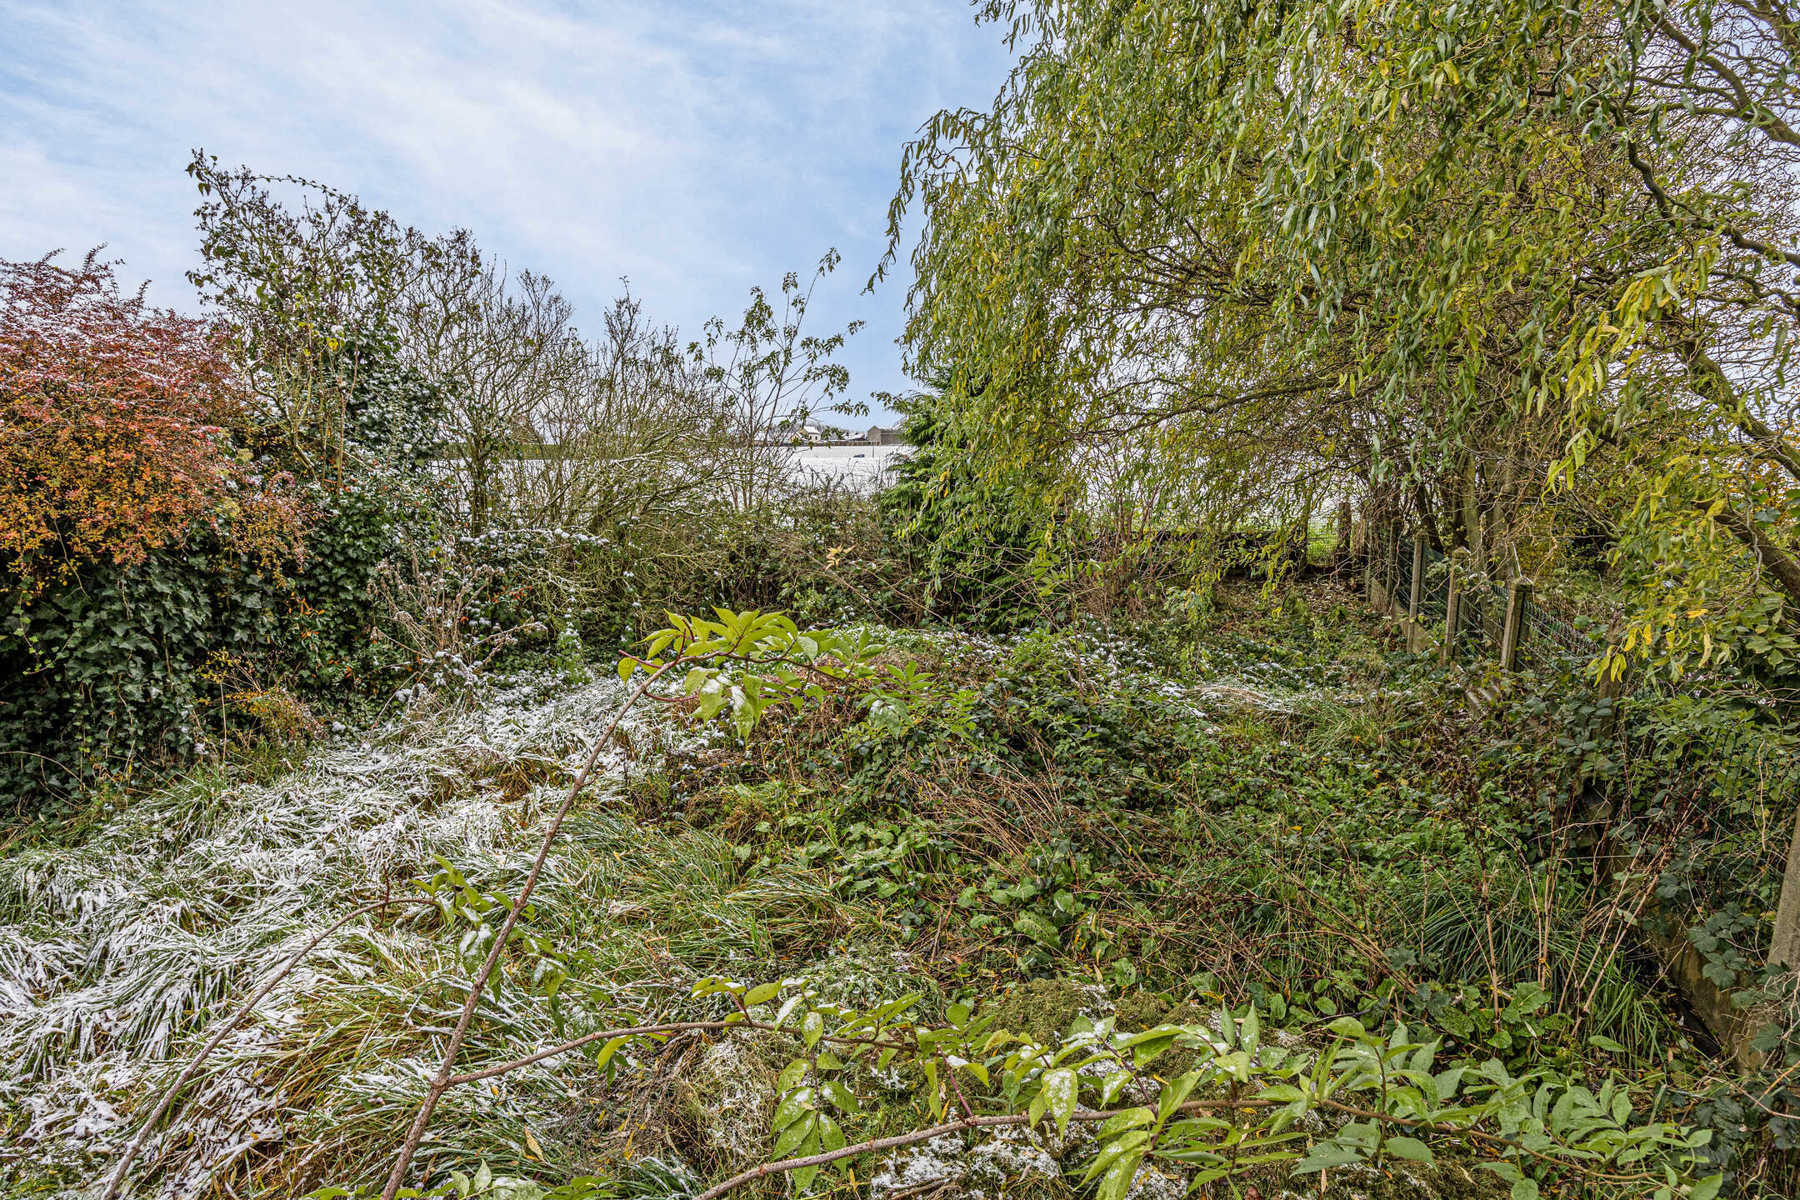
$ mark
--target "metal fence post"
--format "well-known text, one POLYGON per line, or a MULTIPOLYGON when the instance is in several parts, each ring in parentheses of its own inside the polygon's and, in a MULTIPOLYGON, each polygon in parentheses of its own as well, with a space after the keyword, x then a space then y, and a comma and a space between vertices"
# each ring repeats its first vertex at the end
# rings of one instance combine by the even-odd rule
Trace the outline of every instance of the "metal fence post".
POLYGON ((1516 670, 1525 618, 1531 600, 1532 582, 1522 577, 1513 579, 1509 587, 1507 606, 1503 627, 1500 659, 1502 668, 1509 671, 1516 670))

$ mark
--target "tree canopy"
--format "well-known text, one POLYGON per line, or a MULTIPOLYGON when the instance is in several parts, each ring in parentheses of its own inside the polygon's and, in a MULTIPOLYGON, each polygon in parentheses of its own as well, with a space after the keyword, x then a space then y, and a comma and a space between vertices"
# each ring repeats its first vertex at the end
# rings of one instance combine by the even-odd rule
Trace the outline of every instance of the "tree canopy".
POLYGON ((1793 549, 1800 480, 1788 370, 1796 308, 1793 200, 1796 22, 1783 6, 1760 1, 1615 4, 1490 0, 1442 5, 1324 2, 1260 6, 1181 0, 1091 5, 993 0, 983 15, 1006 25, 1021 58, 989 111, 940 112, 906 149, 890 222, 895 254, 907 211, 922 211, 906 338, 912 368, 944 376, 973 455, 993 469, 1041 460, 1059 471, 1058 499, 1095 497, 1097 459, 1124 450, 1128 468, 1105 479, 1154 497, 1162 524, 1221 524, 1306 508, 1319 495, 1363 494, 1367 516, 1405 515, 1444 549, 1467 547, 1479 566, 1542 571, 1570 528, 1597 532, 1636 604, 1621 644, 1678 670, 1730 648, 1786 660, 1795 645, 1784 629, 1800 589, 1793 549))

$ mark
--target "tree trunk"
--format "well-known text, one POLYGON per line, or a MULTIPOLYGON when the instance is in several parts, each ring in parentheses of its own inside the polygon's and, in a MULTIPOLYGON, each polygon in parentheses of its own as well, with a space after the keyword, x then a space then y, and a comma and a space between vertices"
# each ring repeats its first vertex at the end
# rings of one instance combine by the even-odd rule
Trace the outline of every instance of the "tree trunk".
POLYGON ((1794 603, 1800 604, 1800 566, 1790 554, 1771 539, 1754 522, 1727 504, 1713 518, 1755 554, 1764 569, 1794 603))

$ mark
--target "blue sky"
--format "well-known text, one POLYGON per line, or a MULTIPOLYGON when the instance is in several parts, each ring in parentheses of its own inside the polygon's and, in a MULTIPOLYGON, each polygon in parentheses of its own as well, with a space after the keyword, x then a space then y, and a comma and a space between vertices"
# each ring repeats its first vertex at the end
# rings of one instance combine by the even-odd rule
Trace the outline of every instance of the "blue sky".
POLYGON ((194 307, 183 273, 194 262, 196 194, 183 169, 196 146, 231 164, 328 181, 429 232, 464 226, 513 266, 548 273, 592 325, 625 276, 656 318, 695 333, 705 316, 740 312, 752 282, 774 287, 785 270, 806 270, 832 245, 845 261, 816 297, 817 333, 860 317, 870 323, 845 352, 854 396, 904 387, 896 346, 905 278, 859 294, 879 255, 902 142, 939 107, 988 105, 1009 64, 996 27, 977 27, 962 0, 779 0, 742 4, 436 0, 414 3, 86 3, 0 1, 0 258, 34 258, 58 246, 77 253, 103 241, 160 305, 194 307))

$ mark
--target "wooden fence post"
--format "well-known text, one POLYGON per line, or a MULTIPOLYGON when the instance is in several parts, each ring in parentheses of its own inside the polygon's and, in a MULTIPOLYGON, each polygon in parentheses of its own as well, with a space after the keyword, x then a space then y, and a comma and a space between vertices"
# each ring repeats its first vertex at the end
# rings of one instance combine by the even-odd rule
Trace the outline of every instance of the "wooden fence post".
POLYGON ((1531 598, 1532 584, 1530 580, 1520 577, 1513 580, 1509 586, 1507 606, 1503 627, 1500 663, 1503 669, 1509 671, 1516 670, 1524 622, 1531 598))
POLYGON ((1407 615, 1412 621, 1417 622, 1422 592, 1422 582, 1425 542, 1423 535, 1416 534, 1413 540, 1410 591, 1408 602, 1407 615))
POLYGON ((1462 592, 1460 562, 1454 557, 1450 564, 1444 630, 1440 651, 1440 665, 1447 665, 1454 660, 1456 638, 1459 632, 1462 592))

